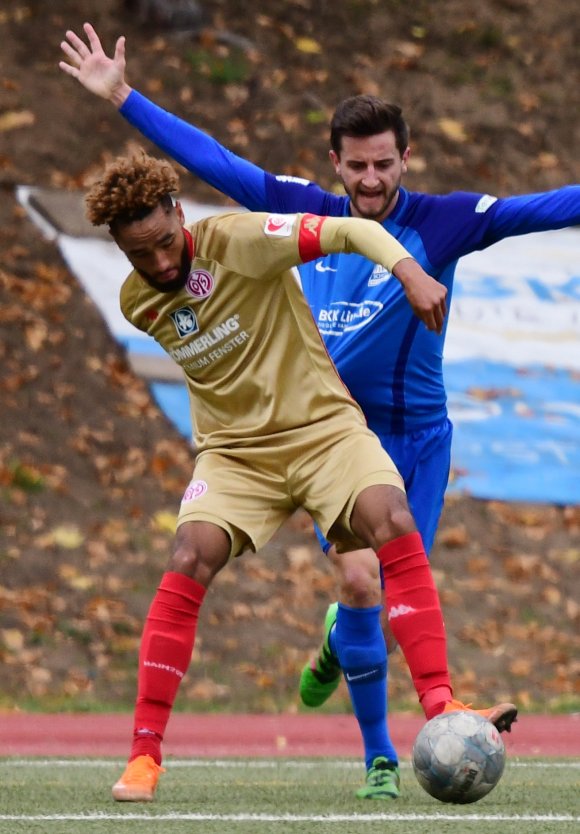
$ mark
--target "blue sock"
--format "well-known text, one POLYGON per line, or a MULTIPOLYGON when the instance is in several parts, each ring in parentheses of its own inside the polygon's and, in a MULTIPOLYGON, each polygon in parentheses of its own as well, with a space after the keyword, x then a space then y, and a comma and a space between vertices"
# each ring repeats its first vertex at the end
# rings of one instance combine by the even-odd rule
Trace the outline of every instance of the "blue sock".
POLYGON ((334 658, 338 660, 338 651, 336 645, 336 621, 330 631, 328 635, 328 645, 330 650, 334 657, 334 658))
POLYGON ((347 683, 355 715, 359 724, 363 738, 366 767, 370 768, 375 757, 384 756, 392 762, 398 763, 398 757, 388 733, 387 720, 387 653, 380 621, 381 606, 369 608, 352 608, 339 603, 334 641, 336 652, 347 683))

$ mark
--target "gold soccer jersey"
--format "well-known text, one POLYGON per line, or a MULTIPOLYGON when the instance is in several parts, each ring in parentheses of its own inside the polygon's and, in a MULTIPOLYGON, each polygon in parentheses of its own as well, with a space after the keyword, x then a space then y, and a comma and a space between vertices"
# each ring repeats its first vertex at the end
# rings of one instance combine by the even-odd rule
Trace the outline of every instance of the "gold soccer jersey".
POLYGON ((207 218, 191 226, 192 252, 191 268, 184 288, 177 292, 161 293, 150 287, 135 270, 128 276, 121 290, 121 307, 124 315, 136 327, 152 336, 182 368, 191 402, 195 446, 200 450, 251 446, 276 434, 342 415, 356 426, 365 425, 364 417, 341 382, 323 344, 306 301, 291 270, 292 266, 334 251, 357 252, 389 268, 409 253, 377 224, 353 218, 321 218, 311 215, 270 215, 263 213, 234 214, 207 218))

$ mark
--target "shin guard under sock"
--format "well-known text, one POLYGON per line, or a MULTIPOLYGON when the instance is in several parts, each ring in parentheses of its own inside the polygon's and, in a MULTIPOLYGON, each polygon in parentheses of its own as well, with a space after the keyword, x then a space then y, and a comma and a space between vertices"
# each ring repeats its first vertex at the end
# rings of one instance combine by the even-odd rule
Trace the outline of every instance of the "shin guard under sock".
POLYGON ((449 696, 443 700, 452 700, 452 692, 447 662, 447 650, 445 628, 438 594, 419 533, 415 532, 397 538, 384 545, 376 552, 384 572, 386 607, 390 627, 405 656, 421 704, 428 718, 431 711, 430 692, 435 692, 439 704, 442 700, 441 693, 447 691, 449 696))
POLYGON ((134 719, 134 738, 130 759, 140 755, 151 755, 159 765, 161 761, 160 745, 180 683, 186 672, 190 662, 194 644, 199 612, 206 590, 201 584, 183 574, 175 572, 166 572, 151 604, 142 635, 139 657, 138 691, 134 719))
POLYGON ((360 727, 364 743, 366 767, 370 768, 375 757, 384 756, 397 764, 397 755, 388 733, 387 720, 387 653, 380 620, 381 606, 369 608, 352 608, 339 603, 338 607, 335 634, 335 645, 339 661, 348 686, 355 715, 360 727))

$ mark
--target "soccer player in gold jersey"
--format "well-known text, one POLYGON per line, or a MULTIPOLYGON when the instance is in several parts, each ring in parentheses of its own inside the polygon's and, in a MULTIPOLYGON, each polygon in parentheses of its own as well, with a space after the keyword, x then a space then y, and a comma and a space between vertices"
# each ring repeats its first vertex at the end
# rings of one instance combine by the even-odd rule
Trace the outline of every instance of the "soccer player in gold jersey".
MULTIPOLYGON (((151 801, 162 769, 161 744, 177 691, 191 660, 199 612, 208 586, 229 559, 249 550, 259 550, 297 507, 305 508, 340 552, 364 545, 374 550, 386 576, 387 604, 405 614, 396 618, 392 627, 408 663, 426 717, 459 707, 453 697, 447 663, 445 631, 438 596, 421 540, 408 506, 401 477, 336 373, 291 268, 328 252, 355 252, 385 265, 400 280, 419 315, 434 328, 446 314, 445 292, 380 225, 366 219, 256 213, 236 213, 207 218, 186 228, 180 204, 172 199, 179 183, 172 165, 142 153, 113 160, 87 194, 87 213, 93 225, 105 225, 133 267, 121 290, 121 310, 131 323, 154 338, 182 368, 190 397, 197 454, 192 478, 182 498, 173 550, 146 619, 141 642, 133 739, 128 765, 112 792, 118 801, 151 801)), ((384 672, 369 655, 364 626, 353 643, 351 669, 371 685, 384 681, 384 672)), ((507 711, 515 708, 508 704, 493 709, 507 711)))

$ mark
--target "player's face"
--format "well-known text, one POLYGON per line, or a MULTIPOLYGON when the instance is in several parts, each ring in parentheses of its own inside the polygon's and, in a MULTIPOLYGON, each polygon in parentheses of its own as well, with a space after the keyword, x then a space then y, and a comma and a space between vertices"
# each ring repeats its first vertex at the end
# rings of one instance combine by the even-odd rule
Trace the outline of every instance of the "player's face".
POLYGON ((160 204, 145 218, 120 227, 114 234, 115 241, 128 258, 132 265, 152 288, 160 292, 174 292, 180 290, 185 284, 190 270, 190 260, 183 229, 184 216, 179 202, 176 206, 168 208, 160 204))
POLYGON ((381 221, 390 214, 396 203, 402 176, 406 171, 410 148, 406 149, 402 158, 396 146, 394 133, 390 131, 366 137, 355 137, 343 136, 340 156, 331 150, 330 155, 336 173, 340 178, 351 201, 351 212, 355 216, 381 221))

